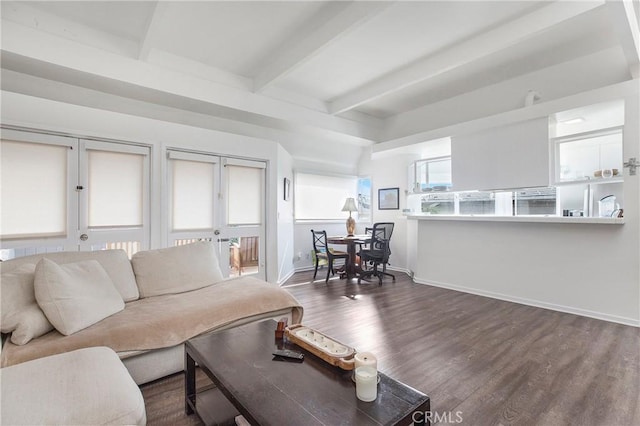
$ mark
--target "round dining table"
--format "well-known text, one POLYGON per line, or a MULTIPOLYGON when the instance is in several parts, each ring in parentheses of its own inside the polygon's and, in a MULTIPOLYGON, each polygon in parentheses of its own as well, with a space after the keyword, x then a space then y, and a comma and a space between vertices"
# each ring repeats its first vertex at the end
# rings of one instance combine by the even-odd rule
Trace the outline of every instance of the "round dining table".
POLYGON ((327 237, 328 244, 346 245, 349 256, 343 267, 337 270, 344 277, 348 279, 357 278, 362 271, 361 266, 357 263, 356 249, 356 245, 369 243, 371 239, 371 235, 363 234, 362 235, 344 236, 333 236, 327 237))

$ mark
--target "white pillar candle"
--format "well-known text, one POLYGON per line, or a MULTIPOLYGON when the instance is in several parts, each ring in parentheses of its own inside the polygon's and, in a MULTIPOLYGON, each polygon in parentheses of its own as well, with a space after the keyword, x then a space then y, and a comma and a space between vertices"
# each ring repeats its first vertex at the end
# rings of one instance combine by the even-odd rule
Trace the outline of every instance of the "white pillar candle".
POLYGON ((377 396, 377 370, 372 367, 366 366, 356 368, 355 372, 356 384, 356 394, 358 399, 365 402, 370 402, 375 400, 377 396))
POLYGON ((371 367, 377 370, 377 359, 373 353, 369 352, 359 352, 354 356, 355 364, 355 368, 366 366, 371 367))

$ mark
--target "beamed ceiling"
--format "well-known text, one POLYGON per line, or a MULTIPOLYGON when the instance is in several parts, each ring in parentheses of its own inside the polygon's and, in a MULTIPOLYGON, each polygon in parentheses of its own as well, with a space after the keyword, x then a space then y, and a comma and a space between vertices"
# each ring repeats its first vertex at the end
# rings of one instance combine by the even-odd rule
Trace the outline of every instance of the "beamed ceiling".
POLYGON ((495 87, 496 106, 503 100, 506 108, 522 107, 528 90, 537 90, 542 100, 575 92, 638 78, 638 2, 606 1, 121 1, 24 2, 2 1, 2 89, 8 91, 201 126, 275 140, 294 151, 297 143, 330 141, 360 148, 398 138, 438 123, 428 123, 433 111, 455 105, 454 100, 495 87))

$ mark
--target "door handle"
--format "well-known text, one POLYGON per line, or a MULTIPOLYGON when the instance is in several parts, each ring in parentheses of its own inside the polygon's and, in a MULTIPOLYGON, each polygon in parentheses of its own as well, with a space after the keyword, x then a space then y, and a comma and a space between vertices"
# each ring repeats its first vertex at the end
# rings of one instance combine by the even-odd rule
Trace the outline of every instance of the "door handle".
POLYGON ((81 234, 80 237, 79 237, 81 241, 87 241, 88 239, 88 235, 86 234, 81 234))
POLYGON ((228 238, 220 238, 222 239, 217 239, 218 242, 228 242, 231 240, 228 238))

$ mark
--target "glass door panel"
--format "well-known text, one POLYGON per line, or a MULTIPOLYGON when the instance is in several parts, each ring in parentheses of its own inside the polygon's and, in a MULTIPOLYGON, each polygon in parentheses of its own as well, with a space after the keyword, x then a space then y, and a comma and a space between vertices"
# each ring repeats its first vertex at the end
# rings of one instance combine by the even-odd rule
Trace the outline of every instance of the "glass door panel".
POLYGON ((124 249, 130 257, 137 251, 148 248, 149 236, 149 147, 97 141, 81 140, 79 189, 80 211, 79 240, 80 250, 124 249))
POLYGON ((252 275, 260 273, 260 236, 246 236, 244 237, 234 237, 229 239, 230 260, 229 267, 229 276, 234 277, 245 275, 252 275))
POLYGON ((262 162, 226 158, 205 154, 168 150, 169 222, 169 245, 174 246, 187 244, 198 241, 212 241, 217 244, 221 270, 225 277, 252 275, 265 278, 264 263, 265 172, 266 164, 262 162))
POLYGON ((8 129, 1 129, 0 143, 0 259, 5 260, 16 257, 62 250, 77 250, 77 198, 75 190, 77 178, 78 140, 75 138, 8 129))
POLYGON ((214 155, 168 150, 168 163, 169 225, 169 246, 178 246, 200 241, 215 241, 217 237, 214 232, 216 225, 219 220, 217 195, 220 187, 219 172, 220 157, 214 155))
POLYGON ((222 220, 218 236, 223 273, 228 276, 254 275, 264 279, 266 275, 265 270, 264 242, 265 228, 264 224, 265 210, 265 175, 266 163, 263 162, 224 158, 221 178, 222 186, 221 199, 224 205, 222 209, 222 220))

